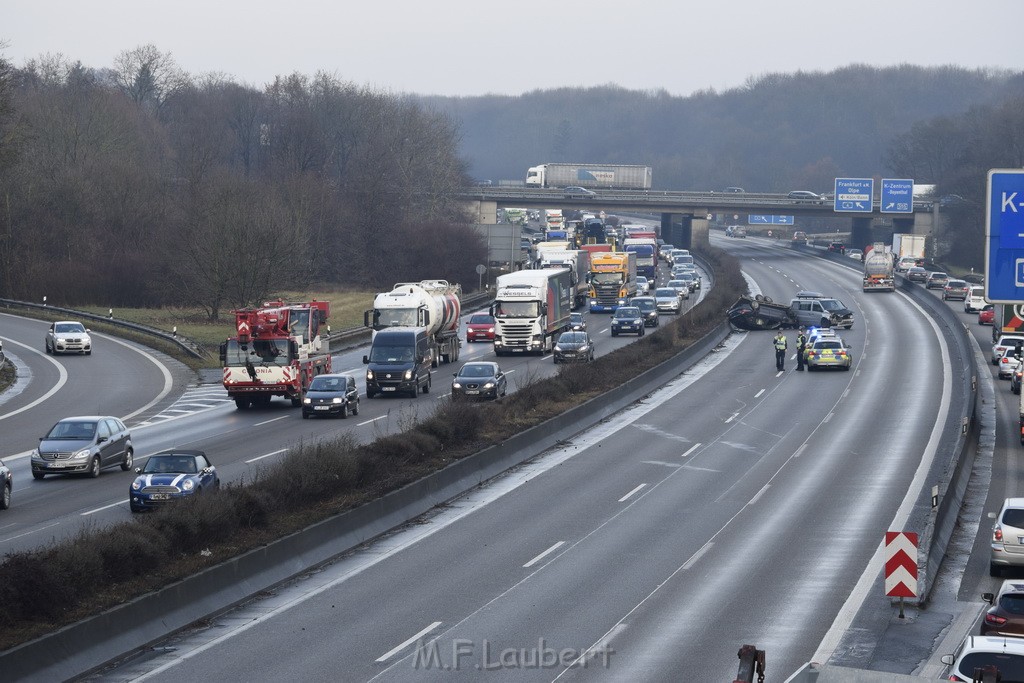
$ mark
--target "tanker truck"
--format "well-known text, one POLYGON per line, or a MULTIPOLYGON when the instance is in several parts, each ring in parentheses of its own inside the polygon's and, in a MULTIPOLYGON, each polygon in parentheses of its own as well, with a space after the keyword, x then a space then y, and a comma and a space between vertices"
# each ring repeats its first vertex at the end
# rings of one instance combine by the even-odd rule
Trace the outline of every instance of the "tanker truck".
POLYGON ((459 356, 459 319, 461 312, 461 285, 451 284, 444 280, 425 280, 417 283, 397 283, 390 292, 380 293, 375 296, 373 309, 364 312, 364 324, 375 332, 392 327, 412 327, 425 328, 428 333, 432 367, 436 367, 442 362, 451 363, 457 361, 459 356))
POLYGON ((894 267, 894 261, 893 254, 886 250, 886 244, 878 242, 874 244, 870 251, 865 255, 864 262, 863 291, 886 291, 895 292, 894 267))
POLYGON ((496 281, 496 296, 489 313, 495 318, 494 352, 499 356, 509 353, 536 353, 543 355, 551 350, 558 337, 569 326, 572 295, 570 270, 563 268, 538 270, 525 270, 499 276, 496 281))

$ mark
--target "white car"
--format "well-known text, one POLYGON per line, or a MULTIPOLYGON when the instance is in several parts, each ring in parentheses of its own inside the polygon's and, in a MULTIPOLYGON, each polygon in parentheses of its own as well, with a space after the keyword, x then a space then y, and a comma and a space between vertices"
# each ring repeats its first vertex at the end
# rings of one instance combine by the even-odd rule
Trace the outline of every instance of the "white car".
POLYGON ((68 353, 80 353, 91 356, 91 342, 90 331, 82 323, 74 321, 59 321, 51 324, 46 334, 45 341, 45 350, 47 354, 68 353))
POLYGON ((942 655, 941 661, 950 667, 948 674, 949 680, 965 683, 975 680, 973 674, 976 669, 991 665, 996 667, 1000 672, 1004 681, 1020 681, 1024 672, 1024 638, 996 636, 980 636, 968 635, 953 654, 942 655))
POLYGON ((968 313, 979 311, 988 303, 985 299, 984 295, 985 291, 983 286, 971 286, 968 295, 965 299, 964 304, 964 311, 968 313))
POLYGON ((1004 349, 1003 354, 999 360, 998 364, 998 375, 999 379, 1009 379, 1016 370, 1020 364, 1020 360, 1015 355, 1015 347, 1009 347, 1004 349))
POLYGON ((636 280, 637 288, 637 295, 645 295, 649 292, 650 284, 646 276, 637 276, 636 280))
POLYGON ((680 299, 688 300, 690 297, 691 287, 689 281, 677 279, 673 279, 666 282, 666 287, 672 288, 678 291, 680 299))
POLYGON ((998 365, 1007 348, 1014 349, 1018 343, 1024 346, 1024 336, 1018 335, 1011 335, 1005 334, 1000 336, 997 342, 992 346, 991 361, 992 365, 998 365))

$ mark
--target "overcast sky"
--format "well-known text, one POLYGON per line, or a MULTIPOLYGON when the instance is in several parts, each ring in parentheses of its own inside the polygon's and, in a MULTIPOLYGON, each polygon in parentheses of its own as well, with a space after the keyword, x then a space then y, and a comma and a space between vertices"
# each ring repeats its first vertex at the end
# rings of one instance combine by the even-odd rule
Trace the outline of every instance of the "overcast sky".
POLYGON ((557 0, 548 3, 523 0, 312 0, 291 2, 251 0, 0 0, 0 54, 21 67, 29 58, 58 53, 92 68, 110 67, 118 53, 147 43, 171 54, 180 67, 194 75, 218 71, 250 85, 263 86, 277 75, 326 71, 346 80, 387 91, 445 95, 518 94, 536 89, 614 84, 633 89, 662 89, 679 96, 710 87, 720 91, 742 85, 747 78, 769 72, 828 71, 844 65, 954 64, 966 67, 1024 68, 1023 0, 780 0, 773 2, 746 0, 557 0))

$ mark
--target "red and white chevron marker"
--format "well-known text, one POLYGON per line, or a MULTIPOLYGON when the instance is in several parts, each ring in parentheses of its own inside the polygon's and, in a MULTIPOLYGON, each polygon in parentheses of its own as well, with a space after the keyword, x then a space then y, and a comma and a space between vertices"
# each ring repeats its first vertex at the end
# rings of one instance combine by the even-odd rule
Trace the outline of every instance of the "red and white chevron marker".
POLYGON ((885 535, 885 593, 886 597, 913 598, 918 596, 917 589, 918 565, 917 551, 918 545, 918 533, 908 532, 887 531, 885 535))

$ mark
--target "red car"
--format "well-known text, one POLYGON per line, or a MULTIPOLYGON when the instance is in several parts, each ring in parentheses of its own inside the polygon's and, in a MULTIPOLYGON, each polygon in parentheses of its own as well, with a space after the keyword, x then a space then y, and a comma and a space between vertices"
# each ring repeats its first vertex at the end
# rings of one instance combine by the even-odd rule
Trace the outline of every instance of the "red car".
POLYGON ((981 635, 1006 636, 1021 637, 1024 633, 1024 583, 1018 580, 1005 580, 997 594, 987 593, 983 594, 983 599, 993 605, 987 612, 980 628, 981 635))
POLYGON ((495 320, 493 316, 486 314, 475 314, 468 320, 467 327, 466 338, 469 343, 477 341, 493 341, 495 330, 495 320))
POLYGON ((978 314, 978 325, 990 325, 994 324, 994 304, 986 304, 978 314))

